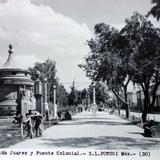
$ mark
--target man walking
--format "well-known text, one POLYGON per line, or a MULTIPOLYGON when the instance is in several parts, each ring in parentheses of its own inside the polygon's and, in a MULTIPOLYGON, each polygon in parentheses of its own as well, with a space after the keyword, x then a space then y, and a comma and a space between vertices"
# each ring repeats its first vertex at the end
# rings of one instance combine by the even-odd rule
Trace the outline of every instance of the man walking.
POLYGON ((31 117, 29 113, 26 113, 26 120, 23 122, 27 125, 25 127, 27 131, 27 136, 25 137, 30 137, 32 140, 33 134, 33 129, 31 117))
POLYGON ((43 117, 40 113, 39 115, 36 115, 35 118, 34 128, 36 133, 36 137, 37 137, 39 136, 37 135, 42 136, 43 128, 43 117))

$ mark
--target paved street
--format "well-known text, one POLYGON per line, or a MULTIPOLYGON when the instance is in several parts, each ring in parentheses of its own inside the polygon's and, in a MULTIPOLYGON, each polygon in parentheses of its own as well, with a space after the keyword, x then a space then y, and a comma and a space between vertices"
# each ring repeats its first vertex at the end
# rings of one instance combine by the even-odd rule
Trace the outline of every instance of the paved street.
POLYGON ((53 149, 59 148, 64 149, 62 148, 70 149, 81 148, 86 149, 90 148, 91 149, 160 149, 160 138, 147 138, 143 137, 142 132, 143 134, 143 129, 131 124, 131 123, 118 117, 114 115, 111 115, 107 112, 98 112, 95 118, 91 112, 84 112, 78 114, 74 116, 72 121, 63 121, 56 125, 46 130, 45 131, 42 137, 32 139, 28 139, 11 147, 12 148, 55 148, 53 149))

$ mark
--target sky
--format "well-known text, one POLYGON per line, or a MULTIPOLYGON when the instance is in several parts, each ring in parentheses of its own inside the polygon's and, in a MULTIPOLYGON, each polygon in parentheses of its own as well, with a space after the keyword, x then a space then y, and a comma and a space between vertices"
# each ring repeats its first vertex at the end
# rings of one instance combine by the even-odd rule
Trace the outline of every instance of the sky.
POLYGON ((91 81, 85 76, 85 72, 77 66, 78 64, 83 63, 85 56, 89 53, 89 49, 85 42, 93 37, 94 25, 102 22, 120 28, 124 25, 125 18, 130 17, 135 10, 142 14, 146 14, 152 6, 151 5, 150 0, 0 0, 0 67, 4 63, 8 55, 8 45, 9 43, 13 44, 16 61, 19 66, 25 68, 33 66, 36 61, 43 62, 48 58, 50 58, 56 61, 57 75, 64 86, 68 89, 72 84, 73 80, 75 80, 76 87, 79 89, 87 88, 91 81))

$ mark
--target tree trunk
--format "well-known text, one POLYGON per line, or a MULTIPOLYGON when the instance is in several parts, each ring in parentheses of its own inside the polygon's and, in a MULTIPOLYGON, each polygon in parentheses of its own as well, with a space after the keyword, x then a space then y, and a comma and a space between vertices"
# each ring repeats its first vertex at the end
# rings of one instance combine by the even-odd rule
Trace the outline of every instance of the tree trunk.
MULTIPOLYGON (((143 111, 142 112, 142 119, 143 123, 146 122, 148 110, 148 107, 144 107, 143 111)), ((145 106, 145 103, 144 104, 145 106)))
MULTIPOLYGON (((128 119, 130 115, 129 108, 129 104, 127 103, 125 104, 126 114, 126 118, 128 119)), ((125 85, 124 89, 125 101, 128 102, 127 95, 127 87, 125 85)))
POLYGON ((127 104, 125 105, 126 109, 126 118, 128 119, 130 115, 129 110, 129 105, 127 104))
POLYGON ((121 112, 120 111, 120 107, 121 109, 119 99, 118 101, 118 112, 119 116, 121 112))
POLYGON ((149 96, 148 91, 145 91, 144 96, 145 94, 144 100, 144 104, 142 114, 142 121, 145 122, 146 122, 148 110, 149 104, 149 96))
MULTIPOLYGON (((121 97, 120 96, 118 93, 116 93, 116 91, 113 88, 112 90, 115 95, 124 105, 126 110, 126 118, 129 118, 129 106, 127 102, 127 89, 125 90, 125 99, 121 97)), ((127 87, 126 87, 127 88, 127 87)))

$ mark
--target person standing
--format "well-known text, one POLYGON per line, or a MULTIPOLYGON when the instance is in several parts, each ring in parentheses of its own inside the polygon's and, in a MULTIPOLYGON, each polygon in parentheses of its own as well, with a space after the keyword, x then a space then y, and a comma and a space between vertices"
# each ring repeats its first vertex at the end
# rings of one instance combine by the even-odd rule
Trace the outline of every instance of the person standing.
POLYGON ((25 137, 30 137, 32 140, 33 136, 33 129, 31 117, 29 113, 26 113, 26 120, 23 122, 27 125, 25 127, 27 131, 27 136, 25 137))
POLYGON ((43 128, 43 116, 40 114, 35 116, 35 120, 34 129, 36 133, 36 137, 41 136, 42 136, 43 128))

